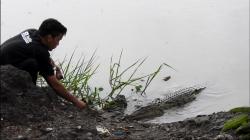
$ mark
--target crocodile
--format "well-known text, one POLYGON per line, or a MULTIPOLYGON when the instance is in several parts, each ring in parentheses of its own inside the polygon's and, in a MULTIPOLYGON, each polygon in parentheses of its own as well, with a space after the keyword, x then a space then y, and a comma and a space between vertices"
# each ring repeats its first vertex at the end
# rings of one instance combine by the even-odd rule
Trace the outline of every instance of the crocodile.
POLYGON ((162 116, 164 114, 164 110, 170 109, 174 107, 180 107, 186 104, 187 103, 192 101, 196 99, 196 95, 198 94, 206 88, 207 87, 201 86, 191 86, 193 87, 188 87, 177 90, 170 93, 166 95, 163 99, 157 98, 147 105, 143 107, 140 108, 132 113, 132 114, 125 116, 126 119, 133 120, 147 120, 152 119, 156 117, 162 116))

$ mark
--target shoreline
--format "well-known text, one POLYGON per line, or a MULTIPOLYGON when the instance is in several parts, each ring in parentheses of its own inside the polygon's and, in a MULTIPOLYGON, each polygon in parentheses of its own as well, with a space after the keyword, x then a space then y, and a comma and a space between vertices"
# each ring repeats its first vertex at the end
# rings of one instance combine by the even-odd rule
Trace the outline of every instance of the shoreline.
POLYGON ((73 105, 58 98, 54 92, 49 88, 38 88, 33 85, 29 76, 26 72, 18 70, 13 67, 1 67, 1 90, 0 98, 1 100, 1 127, 0 125, 1 134, 0 138, 3 140, 22 140, 37 139, 41 140, 50 139, 63 139, 67 140, 76 139, 97 140, 106 139, 132 139, 130 140, 163 139, 175 140, 184 139, 191 139, 209 140, 229 137, 233 139, 239 139, 239 136, 235 132, 230 130, 226 132, 222 131, 224 123, 231 118, 242 113, 223 112, 219 112, 207 115, 199 115, 195 117, 176 122, 159 124, 147 123, 140 121, 124 119, 123 113, 118 110, 101 112, 88 108, 89 109, 80 110, 73 106, 73 105))

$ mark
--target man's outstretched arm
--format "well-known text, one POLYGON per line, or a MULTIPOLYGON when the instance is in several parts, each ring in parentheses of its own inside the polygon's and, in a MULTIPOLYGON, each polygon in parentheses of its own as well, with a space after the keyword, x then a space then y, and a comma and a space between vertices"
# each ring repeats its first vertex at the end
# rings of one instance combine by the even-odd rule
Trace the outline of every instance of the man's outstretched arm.
POLYGON ((69 92, 63 85, 56 77, 55 75, 51 75, 53 76, 48 76, 45 78, 49 85, 54 89, 57 94, 68 101, 72 102, 74 105, 81 109, 84 109, 86 107, 86 103, 85 103, 82 101, 78 99, 70 93, 69 92))
POLYGON ((64 78, 59 66, 55 64, 54 60, 51 58, 50 57, 51 63, 51 65, 55 68, 56 72, 56 77, 59 81, 60 80, 64 78))

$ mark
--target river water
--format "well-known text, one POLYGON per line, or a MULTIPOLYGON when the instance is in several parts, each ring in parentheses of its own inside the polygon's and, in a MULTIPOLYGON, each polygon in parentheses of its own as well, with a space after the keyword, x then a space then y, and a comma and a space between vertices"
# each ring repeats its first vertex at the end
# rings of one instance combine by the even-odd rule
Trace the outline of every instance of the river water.
MULTIPOLYGON (((97 59, 95 63, 100 64, 98 71, 91 83, 94 86, 103 86, 106 91, 108 91, 108 78, 109 60, 112 55, 117 58, 123 49, 123 57, 122 66, 126 67, 138 59, 147 57, 147 59, 138 75, 153 72, 161 63, 167 63, 176 69, 176 71, 164 67, 147 91, 147 96, 137 97, 144 101, 147 101, 164 94, 171 90, 178 88, 191 86, 199 84, 207 87, 197 98, 196 100, 182 107, 167 111, 165 115, 150 121, 157 123, 176 121, 202 114, 228 110, 234 107, 243 106, 249 106, 249 0, 243 0, 150 0, 74 0, 70 1, 64 0, 41 0, 37 1, 29 0, 1 0, 1 43, 10 37, 28 28, 38 28, 41 22, 45 19, 51 17, 58 19, 68 28, 68 32, 56 50, 52 52, 53 58, 59 61, 63 59, 66 54, 70 55, 75 48, 77 52, 75 56, 77 59, 81 54, 88 58, 97 49, 96 55, 97 59), (161 79, 168 75, 172 76, 170 80, 166 82, 161 79)), ((137 98, 127 91, 125 94, 129 99, 137 98)), ((133 109, 130 104, 130 111, 133 109)))

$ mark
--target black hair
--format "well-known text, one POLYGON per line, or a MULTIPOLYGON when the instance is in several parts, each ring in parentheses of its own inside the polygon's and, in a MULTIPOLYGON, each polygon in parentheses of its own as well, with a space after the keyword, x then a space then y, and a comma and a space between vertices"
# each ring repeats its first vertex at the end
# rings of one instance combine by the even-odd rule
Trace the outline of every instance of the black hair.
POLYGON ((53 37, 55 37, 61 34, 65 35, 67 31, 67 28, 63 25, 57 20, 52 18, 50 18, 45 20, 44 20, 40 26, 38 31, 39 31, 40 36, 45 37, 43 36, 50 35, 53 37))

